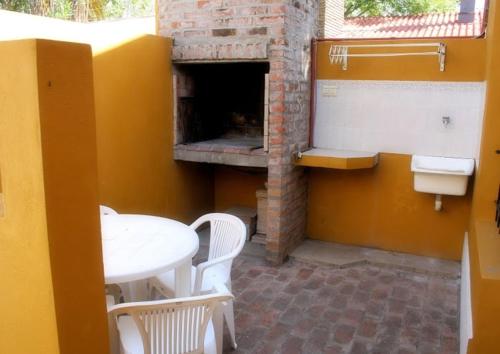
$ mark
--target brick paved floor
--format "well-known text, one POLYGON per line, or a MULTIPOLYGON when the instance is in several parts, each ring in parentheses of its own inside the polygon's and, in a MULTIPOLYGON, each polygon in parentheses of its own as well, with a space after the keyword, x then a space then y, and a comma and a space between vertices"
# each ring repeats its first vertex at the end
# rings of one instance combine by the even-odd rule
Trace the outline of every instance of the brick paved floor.
POLYGON ((226 333, 224 341, 225 348, 224 353, 308 353, 374 353, 387 354, 398 353, 445 354, 458 352, 458 302, 459 280, 389 268, 370 265, 362 265, 341 269, 330 266, 319 266, 291 260, 279 267, 270 266, 260 257, 241 255, 234 262, 232 275, 234 296, 236 296, 235 311, 238 349, 233 351, 226 333))

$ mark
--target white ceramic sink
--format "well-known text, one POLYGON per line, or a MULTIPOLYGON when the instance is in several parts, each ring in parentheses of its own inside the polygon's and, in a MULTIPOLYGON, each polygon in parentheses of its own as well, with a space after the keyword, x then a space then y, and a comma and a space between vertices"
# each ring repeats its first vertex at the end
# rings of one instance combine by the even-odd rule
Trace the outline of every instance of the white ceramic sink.
POLYGON ((453 195, 465 195, 467 188, 468 177, 474 172, 474 159, 464 158, 455 158, 428 156, 412 155, 411 169, 414 173, 414 189, 419 192, 423 192, 436 194, 453 195))

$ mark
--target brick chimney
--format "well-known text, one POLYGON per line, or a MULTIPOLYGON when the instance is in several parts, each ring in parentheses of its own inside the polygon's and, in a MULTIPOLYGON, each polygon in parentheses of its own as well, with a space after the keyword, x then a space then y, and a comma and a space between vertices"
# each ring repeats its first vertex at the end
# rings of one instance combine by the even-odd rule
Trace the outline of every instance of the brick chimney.
POLYGON ((460 6, 459 21, 463 23, 473 22, 474 20, 474 16, 475 10, 476 0, 461 0, 460 6))
POLYGON ((307 195, 307 180, 303 168, 294 165, 293 154, 308 148, 309 130, 310 69, 310 53, 311 39, 317 36, 319 4, 317 0, 252 0, 159 0, 157 17, 160 36, 174 37, 173 56, 174 67, 183 63, 217 63, 223 65, 240 62, 253 63, 267 63, 269 68, 268 123, 269 148, 267 153, 268 191, 267 221, 267 233, 266 246, 268 259, 279 264, 301 242, 305 234, 307 195))
POLYGON ((324 38, 334 38, 338 36, 341 32, 342 28, 344 24, 344 0, 320 0, 319 27, 320 25, 320 36, 324 38))

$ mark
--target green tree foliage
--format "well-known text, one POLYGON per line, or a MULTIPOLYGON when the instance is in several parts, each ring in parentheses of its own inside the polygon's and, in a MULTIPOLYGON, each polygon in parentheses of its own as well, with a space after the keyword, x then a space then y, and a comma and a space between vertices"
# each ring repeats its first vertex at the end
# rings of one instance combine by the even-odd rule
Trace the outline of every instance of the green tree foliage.
POLYGON ((460 0, 345 0, 345 17, 374 16, 399 16, 439 12, 456 11, 459 1, 460 0))
POLYGON ((154 4, 153 0, 0 0, 0 9, 63 19, 84 22, 108 19, 114 19, 130 17, 150 16, 154 14, 154 4))
POLYGON ((153 1, 149 0, 108 0, 105 5, 103 9, 105 18, 110 18, 136 17, 149 16, 154 14, 154 5, 153 1))
POLYGON ((2 9, 19 12, 32 13, 38 13, 43 14, 46 9, 47 5, 44 1, 30 0, 32 1, 22 0, 0 0, 0 8, 2 9))

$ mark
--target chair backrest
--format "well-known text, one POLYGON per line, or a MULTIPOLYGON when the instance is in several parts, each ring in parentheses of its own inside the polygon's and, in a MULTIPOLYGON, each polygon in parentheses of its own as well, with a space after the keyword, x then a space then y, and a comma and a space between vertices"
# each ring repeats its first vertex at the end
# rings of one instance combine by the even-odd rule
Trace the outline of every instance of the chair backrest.
POLYGON ((209 221, 210 225, 210 243, 208 259, 209 260, 228 255, 234 252, 234 256, 238 255, 241 251, 244 245, 246 238, 246 228, 244 223, 237 217, 229 214, 219 213, 212 213, 201 216, 190 226, 194 229, 209 221))
POLYGON ((187 353, 192 354, 203 353, 206 330, 215 308, 219 303, 233 299, 232 294, 215 294, 193 297, 119 304, 112 307, 107 311, 118 321, 118 316, 125 315, 131 315, 140 333, 145 354, 182 354, 187 353))
POLYGON ((103 215, 117 215, 118 213, 113 209, 107 206, 101 205, 100 206, 100 214, 103 215))

